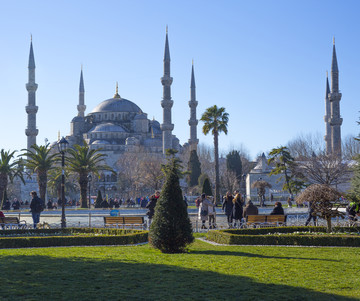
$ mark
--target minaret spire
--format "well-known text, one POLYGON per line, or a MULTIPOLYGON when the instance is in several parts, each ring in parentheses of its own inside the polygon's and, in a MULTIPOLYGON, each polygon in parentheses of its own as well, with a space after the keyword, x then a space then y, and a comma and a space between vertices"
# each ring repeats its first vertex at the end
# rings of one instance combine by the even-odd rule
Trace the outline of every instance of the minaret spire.
POLYGON ((333 49, 331 71, 331 93, 329 93, 330 109, 331 114, 330 118, 331 132, 331 153, 335 154, 341 158, 341 127, 343 119, 340 116, 340 102, 342 95, 339 90, 339 73, 336 53, 335 44, 335 37, 333 43, 333 49))
POLYGON ((173 101, 171 98, 171 86, 173 79, 170 75, 170 55, 168 39, 168 29, 166 29, 165 51, 164 54, 164 73, 162 79, 161 77, 161 82, 163 86, 163 98, 161 102, 161 105, 163 109, 163 122, 161 125, 161 129, 163 133, 163 154, 165 154, 166 149, 172 148, 172 131, 174 127, 172 123, 171 114, 171 109, 173 105, 173 101))
POLYGON ((190 127, 190 138, 188 142, 189 142, 190 148, 192 150, 197 150, 197 146, 199 141, 197 138, 197 129, 198 121, 196 118, 196 110, 198 103, 196 100, 196 89, 194 71, 194 63, 192 62, 191 80, 190 91, 190 101, 188 102, 190 109, 190 118, 188 122, 190 127))
POLYGON ((326 72, 326 83, 325 102, 325 114, 324 119, 326 128, 325 129, 325 137, 324 137, 326 148, 326 152, 327 154, 331 154, 332 152, 331 139, 331 127, 330 123, 331 111, 329 97, 330 92, 328 76, 328 72, 326 72))
POLYGON ((31 36, 30 50, 28 68, 28 83, 26 84, 26 88, 28 92, 28 103, 25 108, 28 115, 27 122, 27 127, 25 131, 27 138, 27 149, 30 150, 32 146, 36 144, 36 137, 38 134, 38 130, 36 127, 36 115, 38 108, 36 105, 36 91, 38 86, 35 82, 35 61, 34 57, 32 41, 32 37, 31 36))
POLYGON ((83 78, 83 68, 81 67, 80 81, 79 88, 79 103, 77 107, 78 111, 78 116, 83 117, 84 117, 84 113, 86 109, 85 100, 85 92, 83 78))

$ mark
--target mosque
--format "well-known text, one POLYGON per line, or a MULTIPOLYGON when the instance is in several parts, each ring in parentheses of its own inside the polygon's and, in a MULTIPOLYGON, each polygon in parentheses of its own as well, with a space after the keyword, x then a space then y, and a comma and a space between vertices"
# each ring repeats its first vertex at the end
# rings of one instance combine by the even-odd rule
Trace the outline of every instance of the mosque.
MULTIPOLYGON (((85 115, 86 106, 85 103, 85 91, 82 69, 80 74, 79 95, 79 101, 77 107, 77 115, 72 119, 70 127, 70 134, 65 137, 71 146, 78 144, 82 144, 84 140, 88 143, 91 149, 101 149, 110 157, 110 161, 116 160, 119 154, 132 150, 136 147, 142 147, 147 151, 154 153, 165 154, 165 150, 172 148, 180 151, 183 147, 176 136, 172 134, 174 127, 172 123, 171 112, 173 101, 171 97, 171 86, 173 79, 170 75, 170 54, 168 38, 168 32, 166 31, 164 59, 164 73, 160 80, 163 87, 163 98, 160 103, 163 109, 163 120, 162 124, 155 120, 148 119, 148 115, 142 111, 140 107, 130 100, 121 97, 118 91, 118 85, 116 85, 116 91, 114 96, 101 102, 89 113, 85 115)), ((32 40, 30 45, 29 66, 29 80, 26 86, 28 93, 28 103, 26 110, 28 117, 27 129, 25 131, 27 138, 27 148, 30 149, 32 145, 36 144, 36 137, 38 133, 36 126, 36 115, 38 108, 36 105, 36 91, 38 86, 35 82, 35 63, 32 40)), ((194 67, 192 64, 191 76, 190 99, 189 103, 190 111, 190 117, 189 121, 190 131, 190 140, 183 146, 189 146, 193 149, 196 149, 198 143, 197 134, 197 128, 196 109, 197 105, 195 87, 194 67)))
MULTIPOLYGON (((161 82, 163 89, 163 97, 160 104, 163 110, 163 119, 162 124, 155 120, 148 119, 148 115, 137 105, 133 102, 120 96, 117 84, 114 96, 101 102, 89 113, 85 116, 85 89, 82 69, 80 74, 79 95, 79 101, 77 107, 77 115, 71 121, 69 135, 65 137, 70 147, 85 142, 93 149, 101 149, 106 156, 106 163, 116 169, 116 163, 122 153, 139 149, 160 155, 165 153, 166 149, 174 149, 181 151, 185 146, 195 150, 198 144, 197 133, 198 121, 196 117, 196 108, 198 104, 196 100, 196 89, 193 63, 191 71, 190 99, 188 103, 190 108, 189 117, 190 138, 186 144, 180 145, 179 139, 172 133, 174 126, 171 119, 173 102, 171 95, 171 86, 173 79, 170 74, 170 54, 168 36, 168 32, 166 29, 165 47, 163 64, 164 70, 161 82)), ((36 124, 36 116, 38 109, 36 105, 36 91, 38 86, 35 80, 35 61, 32 41, 31 40, 28 69, 28 82, 26 86, 28 93, 28 103, 26 107, 27 119, 27 127, 25 131, 27 138, 27 148, 31 149, 32 145, 36 144, 36 138, 38 131, 36 124)), ((105 175, 109 181, 108 185, 116 185, 116 179, 112 179, 109 175, 105 175)))

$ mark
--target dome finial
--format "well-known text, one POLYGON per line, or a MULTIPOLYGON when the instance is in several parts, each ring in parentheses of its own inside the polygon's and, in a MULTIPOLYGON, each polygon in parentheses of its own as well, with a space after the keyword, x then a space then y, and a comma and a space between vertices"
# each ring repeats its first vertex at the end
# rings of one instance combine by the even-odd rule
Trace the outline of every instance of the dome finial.
POLYGON ((118 93, 118 82, 116 82, 116 92, 113 98, 121 98, 119 94, 118 93))

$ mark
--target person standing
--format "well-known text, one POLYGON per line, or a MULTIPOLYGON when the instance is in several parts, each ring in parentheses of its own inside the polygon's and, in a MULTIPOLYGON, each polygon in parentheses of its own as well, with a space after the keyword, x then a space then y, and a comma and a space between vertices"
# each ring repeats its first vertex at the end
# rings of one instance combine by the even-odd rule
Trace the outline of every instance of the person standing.
POLYGON ((44 204, 42 200, 38 197, 36 192, 34 191, 33 190, 30 194, 32 198, 30 205, 34 226, 35 229, 40 221, 40 215, 41 213, 44 209, 44 204))
POLYGON ((227 220, 229 228, 233 227, 232 226, 233 216, 233 198, 232 194, 228 191, 225 197, 222 205, 222 209, 225 213, 227 217, 227 220))
POLYGON ((160 196, 160 191, 155 191, 155 194, 153 195, 149 198, 149 202, 147 203, 146 207, 148 210, 149 211, 145 214, 148 216, 148 227, 150 227, 151 223, 153 217, 155 212, 155 208, 158 200, 160 196))
MULTIPOLYGON (((206 220, 208 219, 209 213, 209 208, 213 209, 215 206, 210 200, 206 198, 206 194, 203 193, 201 196, 200 200, 199 213, 198 215, 200 220, 202 221, 202 224, 201 229, 207 229, 205 225, 206 220)), ((210 222, 209 223, 210 225, 210 222)))
POLYGON ((234 225, 235 229, 237 226, 237 221, 239 221, 239 227, 241 226, 241 222, 243 215, 243 199, 241 195, 237 189, 235 192, 235 196, 233 200, 233 219, 235 220, 234 225))
POLYGON ((316 226, 316 215, 313 215, 314 212, 313 203, 312 201, 309 201, 308 208, 308 217, 306 221, 305 226, 307 226, 310 222, 312 218, 313 220, 314 226, 316 226))

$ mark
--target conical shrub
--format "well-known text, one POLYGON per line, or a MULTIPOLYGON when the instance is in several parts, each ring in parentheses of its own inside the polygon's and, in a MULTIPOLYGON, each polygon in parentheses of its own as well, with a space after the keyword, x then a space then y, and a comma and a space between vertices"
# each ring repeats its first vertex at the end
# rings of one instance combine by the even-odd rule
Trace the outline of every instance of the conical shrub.
POLYGON ((149 241, 152 246, 164 253, 180 253, 185 252, 186 246, 194 241, 194 238, 192 232, 192 226, 188 214, 185 202, 184 202, 179 182, 179 172, 177 162, 174 157, 164 168, 166 179, 162 189, 160 197, 156 204, 155 211, 149 234, 149 241))

